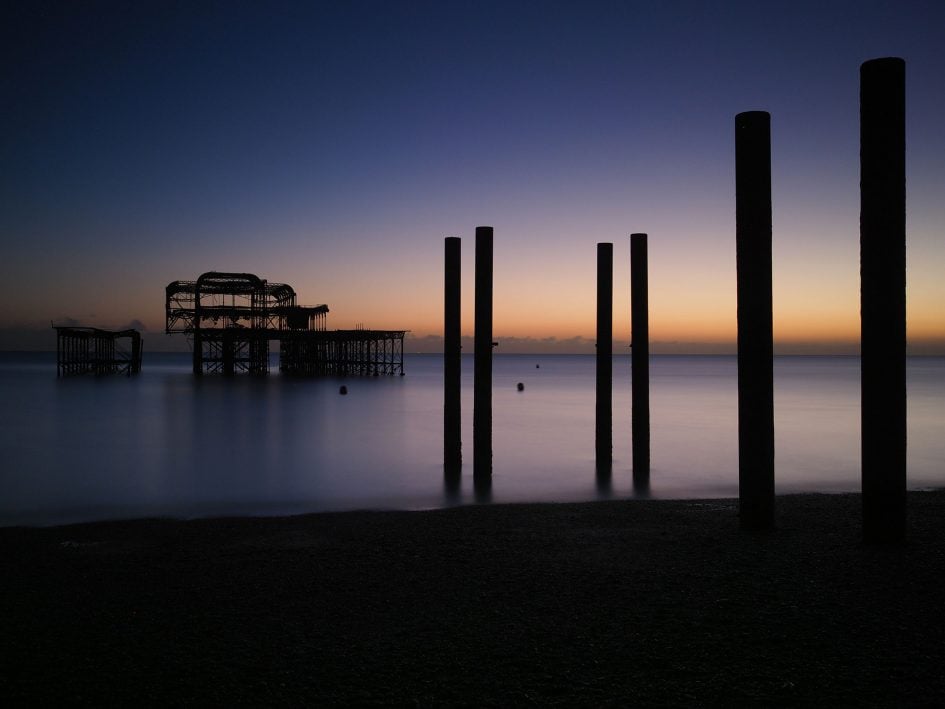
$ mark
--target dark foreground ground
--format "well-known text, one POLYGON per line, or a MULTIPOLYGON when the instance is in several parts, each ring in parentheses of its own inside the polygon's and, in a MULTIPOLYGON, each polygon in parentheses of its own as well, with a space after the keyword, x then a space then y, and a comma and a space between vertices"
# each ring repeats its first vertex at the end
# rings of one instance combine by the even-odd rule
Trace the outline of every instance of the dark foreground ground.
POLYGON ((285 518, 102 523, 42 529, 0 528, 0 695, 6 704, 296 704, 457 704, 517 706, 530 704, 915 706, 945 703, 945 493, 909 493, 910 535, 904 546, 870 548, 860 544, 858 495, 779 497, 777 531, 767 534, 739 533, 734 501, 669 501, 469 507, 429 512, 361 512, 285 518))

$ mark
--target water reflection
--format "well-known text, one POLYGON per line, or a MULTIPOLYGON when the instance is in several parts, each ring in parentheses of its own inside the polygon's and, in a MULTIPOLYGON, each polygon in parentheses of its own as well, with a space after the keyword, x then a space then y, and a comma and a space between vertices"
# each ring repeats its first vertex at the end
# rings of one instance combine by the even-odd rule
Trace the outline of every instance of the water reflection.
POLYGON ((449 465, 444 465, 443 484, 444 498, 444 503, 448 506, 460 504, 462 500, 462 465, 451 464, 449 465))
POLYGON ((474 480, 473 484, 474 490, 474 498, 477 504, 487 504, 493 501, 492 492, 493 494, 493 481, 491 473, 490 475, 480 475, 474 476, 474 480))
POLYGON ((613 464, 611 460, 596 461, 595 479, 596 485, 597 497, 601 499, 608 499, 612 497, 613 493, 613 464))
POLYGON ((633 497, 641 499, 648 499, 651 495, 650 482, 649 473, 638 475, 634 474, 633 479, 633 497))
MULTIPOLYGON (((360 508, 425 508, 473 502, 564 501, 629 497, 737 496, 736 360, 723 357, 655 357, 651 367, 651 454, 655 465, 648 486, 633 480, 631 467, 629 366, 615 366, 614 398, 615 424, 613 466, 606 472, 594 466, 594 357, 544 357, 538 370, 532 357, 496 356, 492 484, 476 485, 470 464, 451 472, 444 469, 442 357, 409 356, 406 377, 347 378, 348 396, 338 395, 339 379, 295 379, 279 376, 194 379, 186 354, 165 359, 151 354, 138 378, 56 380, 54 358, 43 367, 28 358, 0 360, 0 427, 6 464, 0 468, 0 524, 54 522, 117 516, 281 513, 360 508), (527 396, 515 390, 522 380, 527 396)), ((777 358, 775 368, 778 493, 859 489, 858 362, 855 358, 777 358)), ((945 485, 945 436, 945 358, 919 358, 909 360, 909 486, 945 485)), ((463 411, 472 411, 472 358, 463 358, 463 411)), ((472 442, 472 416, 462 421, 462 440, 472 442)))

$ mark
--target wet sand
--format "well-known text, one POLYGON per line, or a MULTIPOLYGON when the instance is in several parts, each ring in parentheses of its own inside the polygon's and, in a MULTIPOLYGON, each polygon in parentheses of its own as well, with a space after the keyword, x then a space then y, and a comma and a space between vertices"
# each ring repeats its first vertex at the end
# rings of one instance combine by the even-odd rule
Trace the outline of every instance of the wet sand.
POLYGON ((858 495, 809 495, 778 497, 778 528, 769 534, 740 532, 735 501, 619 501, 578 504, 475 506, 423 512, 349 512, 296 517, 108 522, 50 528, 0 528, 0 638, 0 695, 11 704, 353 704, 488 705, 559 704, 659 706, 805 705, 838 706, 942 705, 945 701, 945 491, 909 493, 909 541, 902 546, 868 547, 860 543, 860 501, 858 495))

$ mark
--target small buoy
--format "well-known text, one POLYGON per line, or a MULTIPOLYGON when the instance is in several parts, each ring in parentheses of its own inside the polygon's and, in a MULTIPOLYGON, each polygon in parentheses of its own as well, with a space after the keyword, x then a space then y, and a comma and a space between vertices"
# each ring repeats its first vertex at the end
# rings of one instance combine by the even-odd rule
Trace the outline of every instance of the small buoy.
POLYGON ((538 368, 540 368, 540 365, 536 363, 535 367, 538 368))
POLYGON ((517 385, 517 390, 519 391, 523 391, 524 389, 524 384, 521 382, 520 381, 517 385))
POLYGON ((342 385, 339 390, 340 395, 347 395, 348 391, 346 386, 342 385))

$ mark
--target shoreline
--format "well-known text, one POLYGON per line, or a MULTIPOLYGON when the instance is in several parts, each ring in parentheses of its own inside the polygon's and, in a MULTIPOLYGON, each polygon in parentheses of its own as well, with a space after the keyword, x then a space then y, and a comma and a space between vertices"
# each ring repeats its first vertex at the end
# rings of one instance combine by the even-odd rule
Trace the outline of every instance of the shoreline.
POLYGON ((0 528, 0 630, 8 660, 0 670, 0 693, 18 703, 67 702, 89 704, 145 702, 478 705, 540 704, 727 705, 913 705, 945 702, 945 491, 909 492, 909 535, 904 545, 871 547, 861 544, 859 493, 778 496, 776 530, 764 534, 739 531, 736 499, 634 500, 465 506, 435 510, 327 512, 288 517, 105 521, 62 526, 0 528))
MULTIPOLYGON (((601 496, 596 498, 553 500, 476 500, 474 491, 466 491, 470 499, 426 506, 375 506, 355 507, 344 505, 319 509, 304 510, 281 503, 272 503, 270 511, 245 511, 248 507, 236 505, 236 511, 149 512, 136 510, 117 513, 110 509, 102 512, 102 516, 90 517, 90 511, 83 509, 72 509, 19 513, 20 520, 11 517, 6 521, 0 520, 0 534, 5 530, 53 529, 103 524, 121 524, 134 525, 149 522, 188 522, 220 520, 287 520, 319 515, 384 513, 425 513, 451 510, 466 507, 501 506, 534 507, 569 505, 586 505, 616 503, 705 504, 726 503, 734 507, 737 515, 738 497, 725 494, 680 497, 612 496, 601 496), (28 521, 43 517, 55 521, 28 521)), ((839 490, 776 493, 776 500, 804 497, 835 497, 860 496, 859 492, 839 490)), ((927 485, 908 489, 906 493, 945 493, 945 486, 927 485)), ((226 505, 209 505, 208 510, 226 508, 226 505)))

